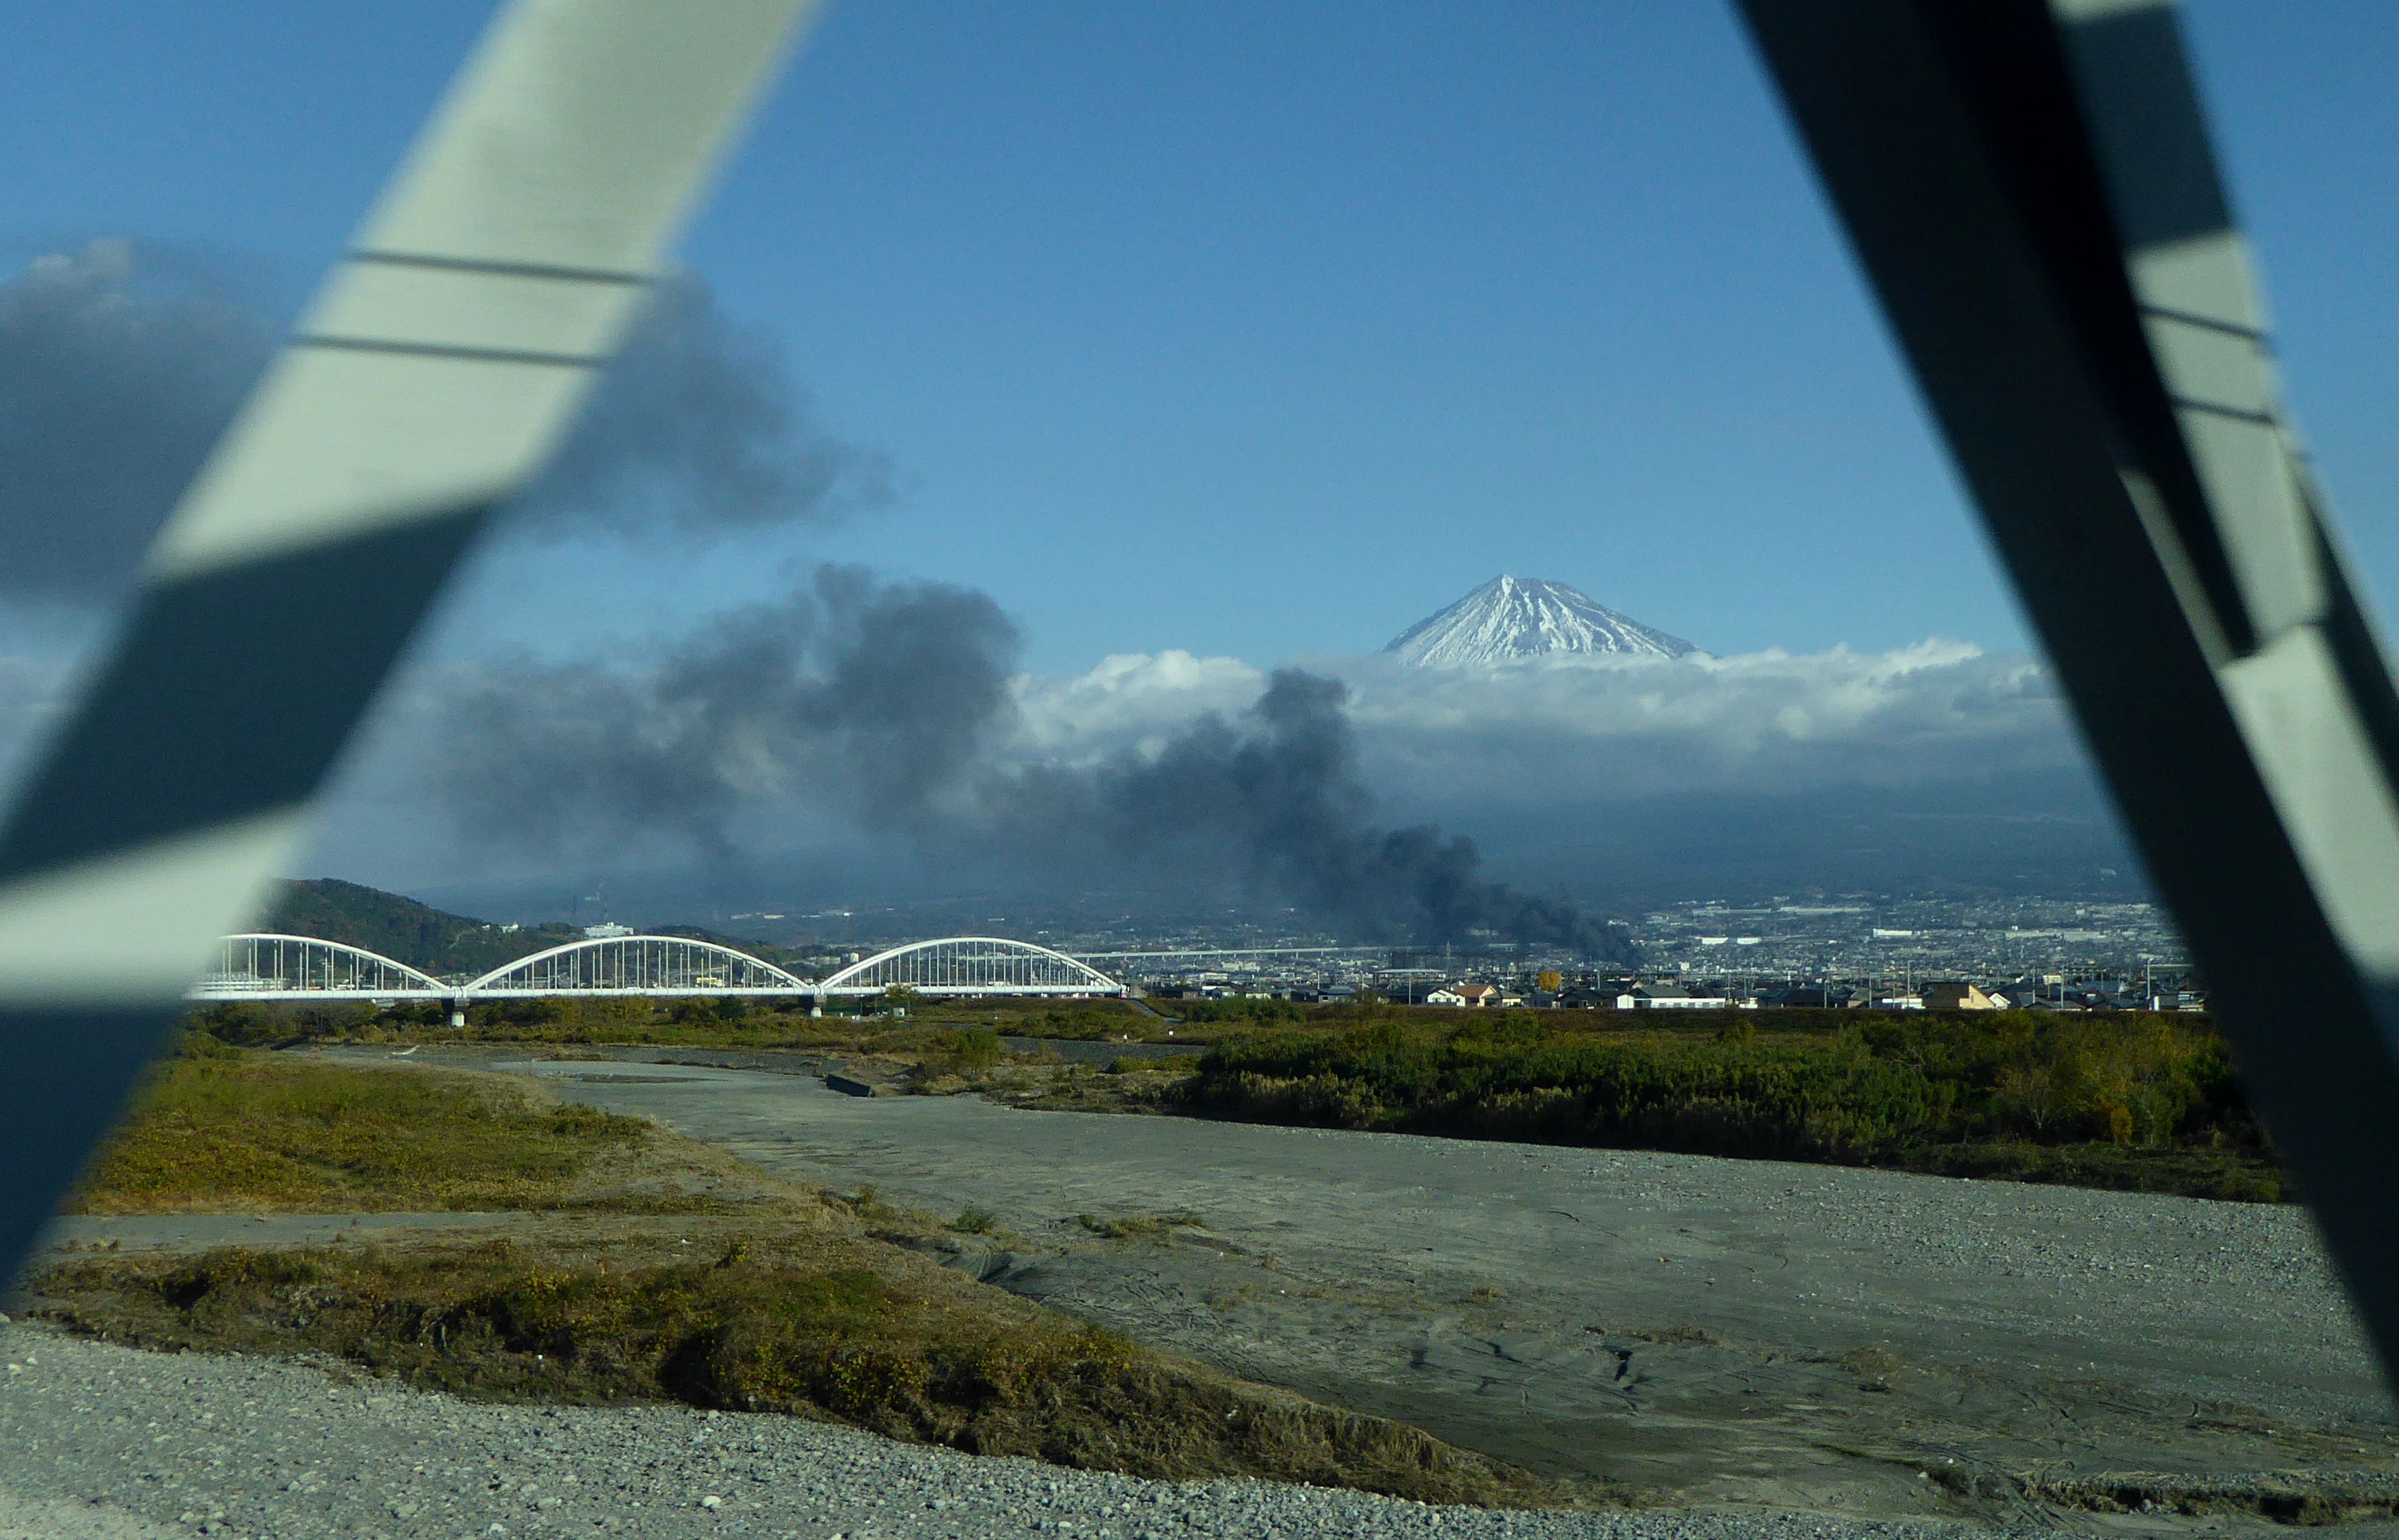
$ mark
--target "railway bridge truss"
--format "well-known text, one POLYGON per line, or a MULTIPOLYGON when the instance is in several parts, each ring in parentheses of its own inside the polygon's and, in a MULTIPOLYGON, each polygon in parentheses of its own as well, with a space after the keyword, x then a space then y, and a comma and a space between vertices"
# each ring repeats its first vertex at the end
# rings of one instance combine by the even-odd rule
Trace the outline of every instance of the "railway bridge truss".
POLYGON ((987 937, 945 938, 893 947, 814 980, 731 947, 686 937, 643 935, 584 939, 519 958, 472 979, 440 978, 369 950, 340 942, 292 935, 249 933, 223 938, 208 972, 187 995, 191 1001, 440 1000, 460 1009, 476 1002, 555 996, 761 997, 811 1002, 883 996, 900 989, 922 996, 1107 996, 1124 993, 1122 984, 1072 956, 1031 943, 987 937))

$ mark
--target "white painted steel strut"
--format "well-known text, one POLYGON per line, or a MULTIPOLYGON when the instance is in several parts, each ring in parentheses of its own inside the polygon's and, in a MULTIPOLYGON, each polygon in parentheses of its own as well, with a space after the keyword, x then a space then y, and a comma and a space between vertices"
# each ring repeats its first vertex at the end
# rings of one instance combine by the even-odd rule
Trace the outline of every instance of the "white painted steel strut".
POLYGON ((2171 0, 1741 0, 1755 35, 2061 681, 2149 871, 2187 937, 2252 1096, 2322 1226, 2387 1367, 2399 1361, 2399 693, 2279 399, 2262 303, 2216 163, 2171 0))
POLYGON ((815 0, 515 0, 496 16, 300 323, 158 535, 113 650, 39 761, 0 832, 0 1265, 13 1271, 118 1108, 224 935, 247 925, 302 839, 328 769, 478 526, 547 463, 636 314, 671 243, 815 0), (263 722, 241 682, 270 668, 298 682, 263 722))

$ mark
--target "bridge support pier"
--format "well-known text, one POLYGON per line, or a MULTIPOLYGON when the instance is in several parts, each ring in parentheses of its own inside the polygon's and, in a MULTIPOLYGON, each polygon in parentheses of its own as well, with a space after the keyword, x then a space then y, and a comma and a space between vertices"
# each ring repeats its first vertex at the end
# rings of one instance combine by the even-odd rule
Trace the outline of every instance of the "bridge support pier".
POLYGON ((463 1029, 467 1024, 467 1012, 468 1001, 466 997, 460 996, 453 999, 450 1015, 450 1024, 453 1029, 463 1029))

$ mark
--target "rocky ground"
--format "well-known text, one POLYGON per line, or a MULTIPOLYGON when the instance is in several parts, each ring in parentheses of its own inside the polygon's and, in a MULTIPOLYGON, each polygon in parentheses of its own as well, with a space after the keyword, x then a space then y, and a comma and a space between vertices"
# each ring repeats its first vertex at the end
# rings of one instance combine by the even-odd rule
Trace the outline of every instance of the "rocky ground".
POLYGON ((668 1409, 546 1409, 468 1404, 293 1363, 136 1352, 20 1324, 0 1331, 0 1539, 145 1540, 195 1533, 247 1537, 583 1535, 845 1537, 861 1540, 1053 1534, 1120 1540, 1147 1536, 1362 1536, 1592 1540, 1857 1540, 1924 1530, 1773 1515, 1504 1513, 1429 1507, 1343 1493, 1242 1482, 1159 1483, 896 1444, 858 1432, 782 1418, 728 1416, 668 1409))
POLYGON ((991 1215, 998 1235, 959 1238, 954 1263, 1009 1288, 1263 1382, 1388 1416, 1540 1471, 1605 1477, 1673 1502, 1756 1504, 1878 1516, 2025 1515, 2019 1503, 2104 1487, 2159 1504, 2194 1480, 2237 1504, 2268 1473, 2297 1470, 2366 1493, 2399 1470, 2399 1422, 2303 1209, 1772 1163, 1010 1109, 972 1096, 848 1098, 803 1074, 587 1062, 530 1066, 563 1094, 659 1119, 764 1166, 946 1213, 969 1206, 991 1215))

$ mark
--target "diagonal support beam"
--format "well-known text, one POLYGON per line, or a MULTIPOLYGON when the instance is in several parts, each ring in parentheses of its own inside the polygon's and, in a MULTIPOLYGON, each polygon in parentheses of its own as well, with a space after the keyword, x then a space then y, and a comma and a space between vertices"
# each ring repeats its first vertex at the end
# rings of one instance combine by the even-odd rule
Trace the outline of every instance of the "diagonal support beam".
POLYGON ((2254 1097, 2318 1217, 2387 1368, 2399 1358, 2399 695, 2279 403, 2259 297, 2213 155, 2171 0, 1741 0, 1752 31, 2049 655, 2149 871, 2184 929, 2254 1097))
POLYGON ((690 208, 815 0, 714 0, 690 7, 640 0, 515 0, 497 16, 337 267, 161 533, 115 646, 0 826, 0 1273, 12 1273, 121 1104, 224 933, 243 929, 306 833, 308 809, 328 770, 478 526, 545 465, 628 327, 690 208), (267 664, 291 685, 263 704, 250 687, 267 664))

